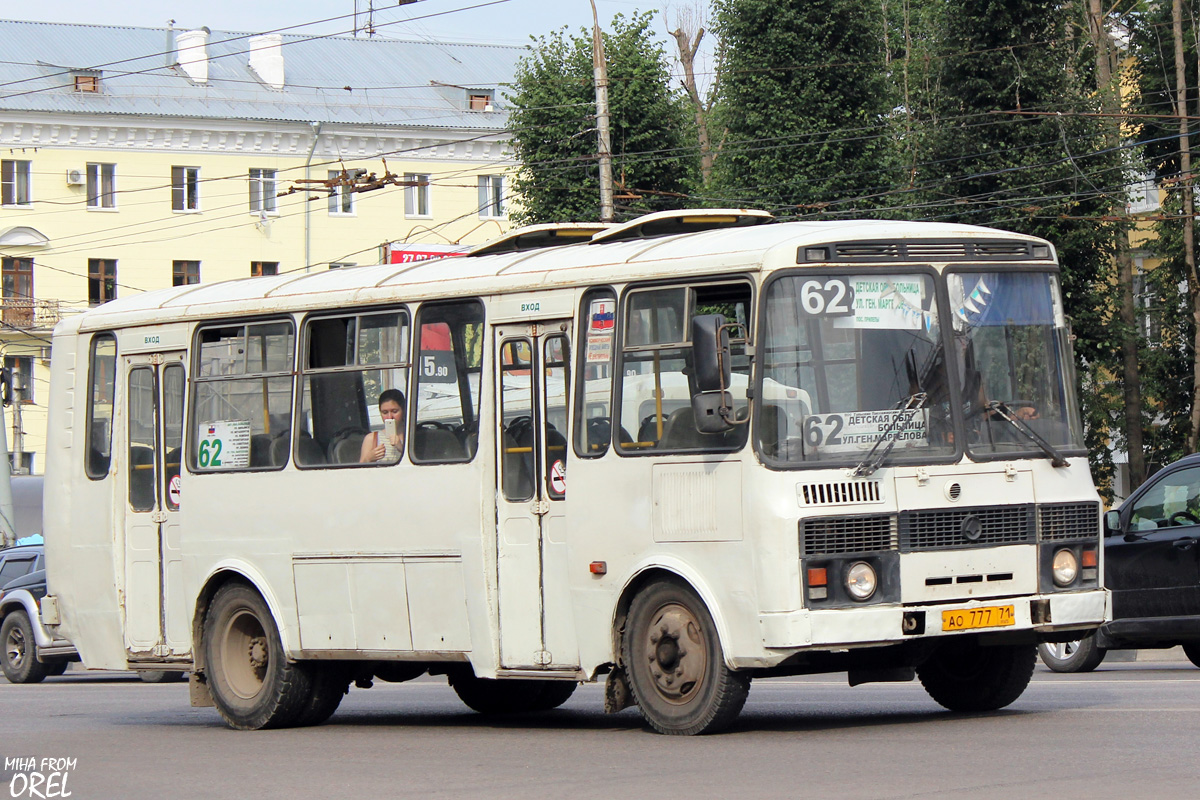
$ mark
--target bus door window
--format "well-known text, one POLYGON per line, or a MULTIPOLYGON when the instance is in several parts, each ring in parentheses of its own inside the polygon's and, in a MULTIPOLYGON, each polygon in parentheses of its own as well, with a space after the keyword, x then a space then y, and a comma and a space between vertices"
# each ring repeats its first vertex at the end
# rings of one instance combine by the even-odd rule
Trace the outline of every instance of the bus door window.
POLYGON ((196 434, 189 445, 189 467, 194 471, 220 471, 280 468, 287 462, 291 444, 294 329, 289 320, 260 323, 225 325, 202 328, 198 335, 194 382, 194 401, 191 408, 192 429, 196 434))
POLYGON ((177 510, 179 506, 179 483, 181 471, 184 407, 185 376, 183 366, 177 362, 165 366, 162 371, 163 397, 163 444, 164 458, 162 474, 162 494, 169 510, 177 510))
POLYGON ((544 460, 546 492, 552 500, 565 498, 566 486, 567 439, 563 433, 567 431, 568 411, 567 400, 569 349, 567 338, 563 335, 552 335, 544 338, 542 357, 544 425, 543 446, 545 451, 544 460))
POLYGON ((501 344, 499 397, 503 454, 501 461, 502 485, 505 498, 510 501, 524 501, 534 498, 537 471, 535 453, 535 421, 533 371, 533 352, 530 339, 521 337, 507 340, 501 344))
MULTIPOLYGON (((741 448, 746 439, 745 425, 723 433, 705 435, 697 431, 692 413, 690 320, 694 315, 720 313, 729 321, 748 325, 751 291, 747 283, 637 289, 626 299, 622 347, 621 428, 631 434, 631 441, 620 440, 619 447, 626 452, 697 450, 729 450, 741 448)), ((731 387, 736 418, 745 420, 748 412, 746 393, 750 363, 744 339, 734 336, 731 340, 733 375, 731 387)))
MULTIPOLYGON (((578 381, 575 414, 575 450, 580 457, 596 457, 604 455, 608 451, 612 436, 613 423, 611 407, 613 364, 616 333, 616 295, 609 289, 596 289, 586 293, 581 304, 583 321, 579 347, 578 381)), ((619 435, 622 442, 632 441, 628 432, 621 428, 619 435)))
MULTIPOLYGON (((300 413, 295 457, 298 466, 359 465, 365 439, 390 442, 392 435, 403 436, 403 419, 392 422, 383 419, 379 406, 384 394, 394 399, 397 391, 406 401, 408 392, 409 326, 407 312, 402 310, 311 319, 307 324, 300 413)), ((395 464, 401 459, 402 449, 388 446, 383 460, 360 463, 395 464)))
POLYGON ((128 389, 129 503, 133 511, 154 511, 156 504, 156 488, 155 469, 157 445, 156 385, 154 369, 150 367, 136 367, 128 373, 128 389))
POLYGON ((92 345, 88 395, 87 448, 85 471, 90 479, 104 478, 108 473, 111 461, 111 445, 116 363, 116 340, 111 334, 101 334, 93 339, 92 345))
POLYGON ((411 459, 417 463, 445 463, 471 461, 477 449, 484 318, 482 303, 471 301, 429 305, 421 307, 417 317, 418 349, 414 362, 416 375, 413 405, 415 409, 411 426, 411 459))

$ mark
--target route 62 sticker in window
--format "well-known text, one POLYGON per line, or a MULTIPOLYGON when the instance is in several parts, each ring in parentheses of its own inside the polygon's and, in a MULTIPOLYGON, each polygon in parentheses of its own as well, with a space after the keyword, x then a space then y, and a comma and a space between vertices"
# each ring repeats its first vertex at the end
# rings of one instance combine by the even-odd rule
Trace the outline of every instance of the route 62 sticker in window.
POLYGON ((199 426, 198 435, 197 463, 200 468, 216 470, 246 468, 249 464, 251 428, 250 420, 229 420, 203 423, 199 426))

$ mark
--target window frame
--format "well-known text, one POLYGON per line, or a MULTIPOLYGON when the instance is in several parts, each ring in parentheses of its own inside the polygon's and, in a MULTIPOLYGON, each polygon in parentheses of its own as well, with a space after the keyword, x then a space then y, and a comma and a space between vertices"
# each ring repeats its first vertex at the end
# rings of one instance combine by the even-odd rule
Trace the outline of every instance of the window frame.
POLYGON ((200 183, 200 166, 190 166, 172 165, 171 173, 172 210, 176 213, 201 213, 200 183))
MULTIPOLYGON (((421 303, 412 319, 414 334, 411 340, 410 360, 419 359, 421 352, 425 314, 442 309, 472 305, 479 309, 478 320, 480 327, 480 360, 478 372, 479 376, 475 397, 471 399, 470 370, 466 365, 465 352, 454 352, 460 406, 463 410, 464 424, 467 424, 465 408, 462 404, 465 389, 468 401, 474 400, 471 406, 477 432, 482 425, 484 384, 489 378, 490 359, 488 349, 487 305, 479 295, 421 303)), ((413 395, 408 399, 411 411, 407 420, 406 447, 409 459, 414 465, 465 464, 473 462, 481 449, 477 444, 474 452, 468 452, 465 458, 441 459, 429 459, 419 458, 413 445, 416 429, 423 420, 419 419, 421 382, 420 369, 415 367, 409 380, 413 395)), ((453 330, 451 330, 453 348, 453 330)))
POLYGON ((508 215, 505 200, 505 174, 500 174, 477 175, 478 205, 478 218, 488 220, 493 220, 507 219, 508 215), (491 209, 495 209, 495 213, 491 213, 491 209))
POLYGON ((117 270, 118 260, 105 258, 88 258, 88 293, 89 307, 97 307, 117 298, 117 270), (106 283, 111 279, 111 297, 104 297, 106 283), (93 286, 97 287, 97 300, 92 300, 93 286), (93 270, 93 265, 98 265, 102 268, 97 274, 93 270), (111 276, 107 272, 107 268, 111 264, 111 276))
POLYGON ((117 211, 116 164, 103 162, 88 162, 86 166, 86 191, 87 203, 86 207, 88 211, 117 211))
MULTIPOLYGON (((274 315, 261 317, 245 317, 226 319, 211 319, 199 322, 193 329, 191 347, 191 362, 185 375, 186 388, 185 399, 184 460, 190 475, 215 475, 254 472, 275 472, 283 470, 292 461, 290 447, 287 458, 279 465, 272 464, 229 469, 207 469, 199 467, 197 458, 198 436, 188 434, 197 428, 197 394, 202 384, 251 379, 265 380, 286 377, 291 381, 290 396, 287 406, 289 411, 294 413, 296 392, 296 368, 299 351, 296 320, 290 315, 274 315), (221 328, 264 326, 274 324, 287 324, 293 341, 291 364, 288 369, 243 374, 234 376, 200 376, 203 332, 210 329, 221 328)), ((291 420, 291 428, 295 426, 294 415, 291 420)))
POLYGON ((433 215, 431 197, 431 174, 423 173, 406 173, 403 181, 407 184, 404 188, 404 217, 410 219, 431 219, 433 215), (424 205, 424 211, 420 210, 424 205))
POLYGON ((411 416, 415 412, 412 397, 413 374, 412 359, 414 339, 414 316, 408 304, 400 304, 333 311, 326 310, 310 313, 302 319, 296 357, 293 420, 301 419, 302 415, 306 377, 364 372, 387 369, 406 369, 404 391, 406 403, 404 410, 405 434, 403 451, 396 462, 302 464, 296 457, 296 448, 299 426, 292 424, 290 460, 298 470, 394 467, 404 462, 411 448, 408 429, 411 416), (405 316, 407 332, 406 348, 407 360, 362 366, 357 364, 348 366, 311 368, 306 365, 313 323, 322 320, 356 318, 355 349, 357 357, 358 337, 361 327, 357 322, 360 318, 398 314, 405 316))
POLYGON ((278 169, 272 168, 250 168, 248 172, 249 206, 249 213, 257 215, 275 216, 279 215, 276 190, 278 169))
MULTIPOLYGON (((342 184, 336 184, 331 187, 331 193, 328 198, 327 207, 329 217, 356 217, 356 204, 354 200, 355 194, 353 187, 342 184)), ((327 177, 330 181, 339 178, 343 175, 344 170, 327 170, 327 177)))
POLYGON ((615 409, 614 400, 614 385, 616 381, 617 332, 619 318, 618 303, 619 294, 613 286, 590 286, 582 293, 579 306, 579 322, 575 340, 575 353, 579 360, 574 369, 576 382, 573 406, 572 443, 576 457, 588 459, 601 458, 613 449, 613 428, 612 415, 615 409), (590 305, 593 301, 606 299, 599 295, 607 295, 613 304, 614 312, 613 330, 610 343, 608 400, 609 406, 610 434, 602 449, 595 453, 581 451, 580 442, 586 438, 587 412, 586 383, 588 344, 587 340, 590 320, 590 305))
MULTIPOLYGON (((730 341, 742 343, 747 354, 754 353, 757 330, 755 312, 759 305, 761 293, 752 275, 736 272, 727 275, 686 277, 682 279, 638 282, 624 285, 617 308, 614 380, 612 399, 612 411, 616 421, 615 428, 620 431, 620 411, 623 405, 625 376, 625 332, 628 305, 631 296, 642 292, 681 288, 685 289, 684 330, 685 340, 681 343, 674 343, 639 346, 635 349, 686 350, 694 348, 690 338, 690 321, 693 313, 691 290, 700 287, 743 284, 750 290, 746 303, 747 317, 747 339, 730 341)), ((745 451, 752 430, 748 430, 746 439, 740 446, 733 448, 687 448, 683 449, 623 448, 610 442, 610 448, 622 457, 640 458, 667 455, 671 456, 705 454, 733 455, 745 451)), ((747 376, 747 389, 757 386, 758 360, 757 355, 749 355, 749 370, 747 376)), ((746 401, 751 414, 755 398, 747 396, 746 401)), ((747 427, 754 425, 752 419, 744 423, 747 427)))
POLYGON ((21 404, 26 405, 36 405, 33 395, 34 373, 33 356, 27 355, 5 355, 4 360, 4 367, 9 370, 9 374, 13 377, 13 384, 14 402, 17 389, 18 390, 16 376, 21 375, 24 380, 24 391, 21 397, 21 404))
POLYGON ((0 206, 14 208, 20 208, 32 206, 32 161, 23 159, 0 159, 0 206))
POLYGON ((200 273, 201 261, 197 260, 177 259, 172 261, 172 287, 194 285, 201 283, 200 273), (190 270, 189 265, 195 265, 194 273, 190 270), (192 276, 196 280, 189 280, 192 276))
POLYGON ((279 262, 275 261, 251 261, 250 277, 268 277, 278 275, 279 262), (262 268, 270 264, 272 271, 268 272, 264 272, 262 268), (258 272, 254 271, 257 264, 258 266, 258 272))
POLYGON ((119 354, 117 338, 113 332, 106 331, 94 334, 89 345, 89 361, 87 377, 87 415, 85 425, 84 470, 87 477, 93 481, 106 479, 111 472, 113 424, 115 420, 116 380, 116 370, 119 354), (91 445, 94 433, 96 394, 97 345, 103 341, 112 342, 111 408, 110 416, 108 420, 108 453, 105 470, 94 474, 91 461, 91 445))

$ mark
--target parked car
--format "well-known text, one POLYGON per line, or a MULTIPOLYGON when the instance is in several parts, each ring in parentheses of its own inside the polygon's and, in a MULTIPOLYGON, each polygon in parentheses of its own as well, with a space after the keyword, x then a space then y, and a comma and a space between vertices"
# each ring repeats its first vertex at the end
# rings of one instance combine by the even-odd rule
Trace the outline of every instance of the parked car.
POLYGON ((42 544, 28 544, 0 549, 0 588, 5 587, 10 581, 37 570, 44 569, 44 552, 42 544))
MULTIPOLYGON (((62 675, 66 670, 70 662, 79 660, 78 654, 69 641, 52 636, 41 623, 39 602, 46 593, 46 573, 43 567, 15 578, 0 588, 0 668, 9 681, 15 683, 34 683, 42 681, 49 675, 62 675)), ((0 555, 14 556, 7 551, 0 551, 0 555)), ((8 548, 14 550, 27 548, 8 548)))
POLYGON ((1113 619, 1082 641, 1039 645, 1041 658, 1050 669, 1060 672, 1081 672, 1095 670, 1110 649, 1165 648, 1181 645, 1188 659, 1200 668, 1200 455, 1191 455, 1167 466, 1142 485, 1118 509, 1107 512, 1104 518, 1104 558, 1105 584, 1112 593, 1113 619))

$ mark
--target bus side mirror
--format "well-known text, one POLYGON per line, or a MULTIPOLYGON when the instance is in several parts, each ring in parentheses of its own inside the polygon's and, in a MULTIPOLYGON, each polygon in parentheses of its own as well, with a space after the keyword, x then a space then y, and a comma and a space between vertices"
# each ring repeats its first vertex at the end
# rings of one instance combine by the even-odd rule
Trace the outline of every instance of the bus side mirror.
POLYGON ((1109 536, 1114 535, 1119 532, 1120 526, 1120 512, 1116 510, 1112 510, 1105 513, 1103 518, 1104 524, 1104 535, 1109 536))
POLYGON ((693 374, 695 393, 691 399, 695 427, 701 433, 721 433, 733 427, 728 418, 732 410, 732 397, 727 390, 731 381, 731 358, 728 329, 723 314, 694 316, 691 323, 691 338, 693 350, 693 374))
POLYGON ((693 352, 695 387, 699 393, 721 391, 729 387, 731 380, 731 359, 728 329, 724 327, 726 323, 725 316, 718 314, 694 316, 691 325, 691 336, 693 352))

